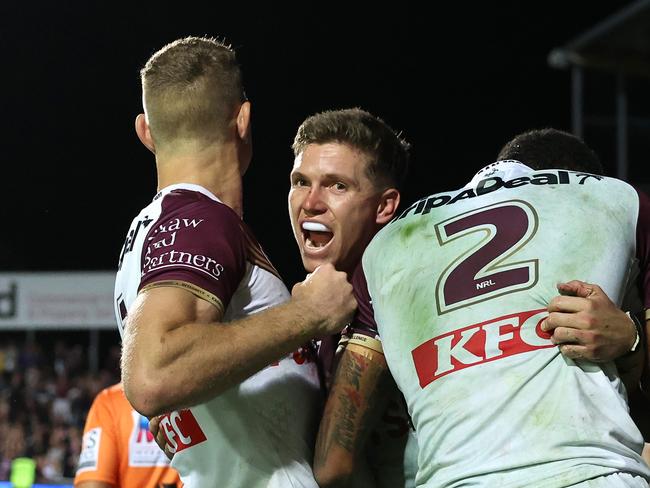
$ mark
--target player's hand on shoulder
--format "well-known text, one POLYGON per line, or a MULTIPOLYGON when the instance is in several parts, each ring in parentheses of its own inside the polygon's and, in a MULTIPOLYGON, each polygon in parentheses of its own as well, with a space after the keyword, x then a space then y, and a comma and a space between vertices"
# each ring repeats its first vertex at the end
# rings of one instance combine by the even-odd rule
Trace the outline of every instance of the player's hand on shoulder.
POLYGON ((559 295, 553 298, 549 304, 549 316, 542 324, 542 329, 552 334, 551 341, 558 346, 562 354, 573 359, 585 359, 598 362, 613 360, 629 352, 636 339, 636 328, 631 318, 614 304, 600 286, 577 280, 558 284, 559 295))
POLYGON ((352 286, 349 282, 345 272, 337 271, 332 264, 327 263, 318 267, 301 282, 293 286, 292 297, 311 314, 319 330, 314 332, 320 335, 329 335, 339 332, 344 326, 350 322, 358 304, 354 298, 352 286))

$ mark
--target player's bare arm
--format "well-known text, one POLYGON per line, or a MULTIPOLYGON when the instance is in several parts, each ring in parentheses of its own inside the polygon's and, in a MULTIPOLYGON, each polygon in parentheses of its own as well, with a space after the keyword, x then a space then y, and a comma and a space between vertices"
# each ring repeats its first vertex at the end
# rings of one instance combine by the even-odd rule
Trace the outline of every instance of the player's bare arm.
POLYGON ((390 389, 393 384, 383 353, 352 343, 347 345, 341 356, 327 401, 317 437, 314 465, 315 478, 321 487, 346 487, 356 466, 361 462, 359 458, 371 429, 376 423, 379 416, 385 411, 390 389))
POLYGON ((195 405, 213 398, 313 338, 336 333, 349 321, 357 305, 345 273, 336 271, 331 265, 327 264, 320 267, 294 288, 289 302, 243 319, 226 323, 221 321, 224 312, 184 290, 173 287, 156 287, 140 293, 130 310, 123 338, 122 372, 126 396, 137 411, 149 417, 170 411, 195 405))
POLYGON ((114 485, 110 483, 99 481, 85 481, 75 485, 75 488, 115 488, 115 485, 114 485))

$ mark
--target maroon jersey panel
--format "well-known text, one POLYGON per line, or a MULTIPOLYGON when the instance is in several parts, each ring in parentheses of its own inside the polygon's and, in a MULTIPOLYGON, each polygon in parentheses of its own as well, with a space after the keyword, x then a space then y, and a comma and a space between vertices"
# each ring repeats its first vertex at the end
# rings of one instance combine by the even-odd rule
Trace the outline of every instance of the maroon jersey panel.
POLYGON ((355 297, 358 303, 358 307, 350 327, 351 331, 343 331, 351 335, 354 333, 360 333, 374 338, 378 335, 377 326, 375 321, 371 298, 368 291, 364 270, 361 261, 357 266, 353 274, 352 281, 353 289, 355 297))
POLYGON ((247 245, 240 217, 229 207, 206 196, 201 193, 187 190, 174 190, 163 197, 161 214, 158 220, 148 233, 142 252, 142 277, 139 289, 155 282, 172 280, 188 282, 205 290, 219 298, 226 308, 242 279, 246 269, 247 245))

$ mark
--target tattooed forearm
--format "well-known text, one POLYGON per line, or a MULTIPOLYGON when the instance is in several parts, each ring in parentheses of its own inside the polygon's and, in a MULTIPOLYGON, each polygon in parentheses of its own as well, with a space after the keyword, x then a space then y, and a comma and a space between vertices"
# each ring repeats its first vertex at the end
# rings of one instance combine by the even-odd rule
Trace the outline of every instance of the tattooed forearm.
POLYGON ((340 402, 336 417, 336 422, 334 430, 332 434, 332 441, 336 443, 350 452, 354 451, 353 446, 355 427, 355 421, 359 407, 359 403, 354 401, 349 395, 350 391, 346 391, 339 395, 340 402))
MULTIPOLYGON (((367 367, 367 360, 361 356, 359 362, 355 356, 350 357, 352 353, 346 353, 343 357, 338 367, 333 388, 325 408, 316 445, 316 452, 326 453, 334 444, 338 444, 349 452, 353 452, 352 437, 355 421, 361 400, 359 391, 360 387, 359 379, 362 373, 367 367)), ((316 463, 321 459, 316 455, 316 463)))
POLYGON ((369 360, 368 359, 354 352, 348 352, 349 356, 346 357, 347 360, 341 366, 341 374, 344 380, 355 388, 358 392, 360 388, 360 378, 364 371, 368 369, 369 360))
POLYGON ((348 486, 356 466, 364 461, 361 454, 369 433, 385 409, 390 390, 394 384, 388 372, 384 356, 380 352, 349 344, 342 353, 326 404, 317 439, 314 465, 316 477, 320 484, 323 479, 328 486, 348 486))
POLYGON ((383 388, 379 381, 380 375, 385 372, 385 368, 377 365, 362 354, 347 350, 342 359, 336 374, 335 387, 331 393, 335 400, 331 414, 331 439, 328 440, 328 444, 334 443, 351 453, 355 453, 355 447, 365 437, 365 433, 370 428, 371 416, 369 411, 375 403, 376 398, 382 395, 383 388))

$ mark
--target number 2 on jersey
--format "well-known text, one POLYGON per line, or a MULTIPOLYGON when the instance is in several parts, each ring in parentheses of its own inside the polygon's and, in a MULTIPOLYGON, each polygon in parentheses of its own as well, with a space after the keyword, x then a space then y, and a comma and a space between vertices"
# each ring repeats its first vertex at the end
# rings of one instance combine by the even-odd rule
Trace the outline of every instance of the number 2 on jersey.
POLYGON ((458 239, 478 233, 480 237, 480 241, 461 254, 443 271, 436 285, 437 308, 440 315, 465 306, 533 287, 538 280, 538 260, 506 262, 535 235, 538 228, 538 216, 533 207, 521 200, 511 200, 483 207, 454 217, 435 225, 437 239, 440 245, 444 246, 458 239))

